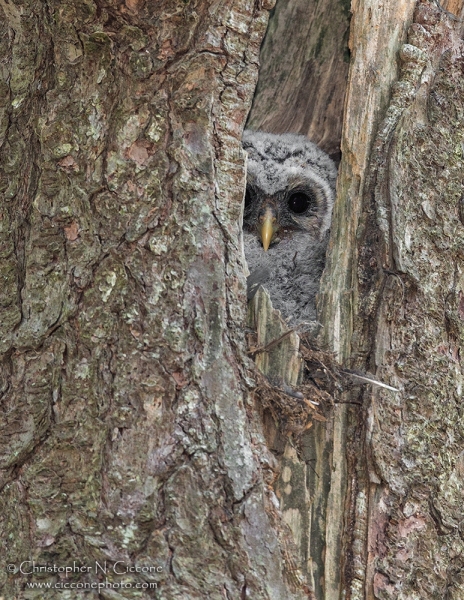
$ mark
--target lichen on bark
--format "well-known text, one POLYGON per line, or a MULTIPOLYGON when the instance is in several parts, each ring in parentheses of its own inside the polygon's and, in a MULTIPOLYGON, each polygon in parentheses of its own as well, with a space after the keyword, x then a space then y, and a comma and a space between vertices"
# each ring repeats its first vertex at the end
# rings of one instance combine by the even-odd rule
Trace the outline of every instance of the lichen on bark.
MULTIPOLYGON (((257 55, 271 5, 230 1, 219 5, 205 1, 43 2, 36 0, 0 1, 0 27, 2 99, 0 107, 2 291, 1 295, 2 409, 5 415, 0 431, 2 486, 0 520, 2 553, 12 565, 27 560, 60 565, 123 561, 126 565, 160 567, 158 575, 131 573, 124 580, 133 584, 158 583, 156 590, 92 591, 89 597, 162 598, 211 597, 300 598, 304 593, 289 585, 279 541, 279 520, 265 476, 272 458, 267 454, 249 402, 243 336, 245 309, 244 279, 240 243, 240 216, 245 174, 241 135, 257 76, 257 55)), ((29 578, 2 570, 0 587, 5 596, 41 597, 41 591, 23 591, 29 578)), ((55 581, 54 575, 43 575, 42 581, 55 581)), ((62 593, 49 589, 50 599, 62 593)), ((107 579, 120 581, 111 571, 107 579)))
POLYGON ((459 216, 463 179, 462 128, 464 124, 462 73, 464 48, 455 20, 431 1, 419 1, 407 40, 400 53, 401 71, 373 146, 363 197, 365 218, 358 232, 359 258, 355 312, 353 355, 380 378, 401 389, 399 394, 375 390, 366 416, 366 454, 352 447, 352 465, 359 475, 353 495, 351 598, 461 598, 464 590, 461 576, 463 547, 460 530, 462 521, 462 372, 460 350, 463 335, 461 266, 463 226, 459 216))

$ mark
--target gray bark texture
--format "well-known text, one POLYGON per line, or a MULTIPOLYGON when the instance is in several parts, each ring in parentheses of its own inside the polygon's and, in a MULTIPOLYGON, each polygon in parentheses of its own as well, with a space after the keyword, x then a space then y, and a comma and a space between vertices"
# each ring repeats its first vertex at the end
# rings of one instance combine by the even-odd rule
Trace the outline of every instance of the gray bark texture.
MULTIPOLYGON (((400 389, 399 393, 363 387, 345 390, 327 423, 310 428, 303 457, 284 445, 281 463, 268 451, 251 393, 254 384, 245 355, 245 296, 243 255, 239 244, 245 172, 240 140, 257 78, 258 53, 272 3, 149 0, 93 1, 0 0, 0 331, 1 372, 0 469, 0 594, 6 599, 76 598, 77 590, 63 584, 102 584, 86 591, 89 599, 159 598, 381 600, 461 600, 464 596, 464 474, 461 345, 464 339, 463 206, 464 55, 461 0, 449 0, 441 7, 432 0, 353 1, 349 43, 351 54, 341 140, 342 158, 329 254, 320 294, 321 343, 349 367, 359 368, 400 389), (79 565, 91 572, 23 574, 17 568, 79 565), (281 519, 274 488, 295 538, 281 519), (33 589, 30 584, 61 584, 62 588, 33 589), (95 563, 108 566, 107 574, 95 573, 95 563)), ((341 129, 331 97, 288 92, 324 72, 300 63, 321 56, 331 32, 320 23, 327 18, 343 28, 331 11, 337 3, 319 2, 311 40, 305 37, 296 2, 278 5, 268 41, 282 28, 282 15, 292 15, 301 59, 273 61, 294 68, 291 77, 275 78, 272 68, 259 88, 250 123, 262 128, 267 114, 282 128, 309 134, 330 152, 336 152, 341 129), (287 90, 275 104, 291 121, 271 114, 270 91, 275 84, 287 90)), ((299 366, 295 338, 286 340, 295 381, 299 366)), ((267 42, 262 52, 284 56, 286 47, 267 42)))
MULTIPOLYGON (((344 399, 361 402, 364 409, 354 406, 340 410, 335 422, 342 433, 339 441, 334 437, 334 454, 346 454, 346 475, 334 475, 331 489, 341 488, 343 502, 333 503, 326 520, 342 526, 344 577, 339 591, 326 588, 325 598, 414 600, 431 599, 461 600, 464 596, 463 489, 464 474, 461 346, 464 332, 462 254, 464 230, 462 204, 463 191, 464 47, 461 37, 462 23, 434 1, 354 4, 350 40, 352 59, 345 109, 342 159, 329 258, 322 284, 321 304, 325 339, 348 365, 374 373, 377 378, 400 389, 399 393, 379 389, 347 392, 344 399)), ((446 8, 462 14, 462 2, 446 8)))
POLYGON ((87 591, 87 598, 245 598, 262 599, 299 598, 308 596, 294 568, 288 532, 281 522, 271 485, 276 465, 266 448, 249 394, 251 386, 244 346, 245 286, 243 258, 239 242, 245 174, 241 135, 257 78, 257 57, 271 4, 230 0, 220 3, 205 0, 153 2, 149 0, 91 1, 0 0, 0 73, 1 312, 0 533, 0 594, 7 598, 76 598, 77 589, 31 589, 28 584, 112 584, 87 591), (26 575, 17 569, 24 560, 60 568, 76 563, 91 568, 88 573, 26 575), (108 573, 95 576, 95 561, 108 565, 108 573), (119 571, 132 569, 121 577, 111 567, 121 560, 119 571))

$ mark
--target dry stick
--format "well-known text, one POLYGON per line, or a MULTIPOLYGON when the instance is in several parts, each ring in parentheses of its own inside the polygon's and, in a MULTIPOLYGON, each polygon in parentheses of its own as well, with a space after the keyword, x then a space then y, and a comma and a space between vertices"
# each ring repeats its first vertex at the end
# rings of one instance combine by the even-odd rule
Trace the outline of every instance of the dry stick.
POLYGON ((292 333, 293 333, 294 330, 288 330, 278 338, 272 341, 265 346, 261 348, 254 349, 249 351, 248 354, 254 356, 259 353, 266 352, 267 352, 276 346, 285 338, 292 333))
POLYGON ((399 392, 399 389, 384 383, 372 378, 365 375, 361 375, 348 369, 341 369, 341 373, 342 373, 351 377, 356 378, 363 381, 392 391, 399 392))

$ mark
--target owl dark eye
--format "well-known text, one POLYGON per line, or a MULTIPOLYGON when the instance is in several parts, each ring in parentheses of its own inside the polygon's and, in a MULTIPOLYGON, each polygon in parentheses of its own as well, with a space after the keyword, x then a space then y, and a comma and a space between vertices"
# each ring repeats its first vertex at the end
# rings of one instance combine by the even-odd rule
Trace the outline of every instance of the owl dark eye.
POLYGON ((308 208, 311 202, 310 198, 306 194, 299 192, 291 195, 288 200, 288 208, 293 212, 297 214, 301 214, 305 212, 308 208))

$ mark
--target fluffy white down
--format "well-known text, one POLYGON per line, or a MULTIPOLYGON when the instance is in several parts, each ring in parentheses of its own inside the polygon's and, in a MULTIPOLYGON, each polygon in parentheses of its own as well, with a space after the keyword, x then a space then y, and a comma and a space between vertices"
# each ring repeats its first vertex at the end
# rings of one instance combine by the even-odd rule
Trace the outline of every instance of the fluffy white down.
POLYGON ((243 147, 248 152, 247 179, 264 197, 280 197, 295 179, 307 181, 321 199, 318 231, 290 231, 279 237, 280 241, 271 245, 268 251, 264 252, 256 231, 244 230, 244 243, 245 255, 250 273, 248 280, 249 297, 255 292, 258 286, 262 285, 269 291, 274 308, 278 309, 291 325, 309 328, 316 319, 316 297, 324 264, 334 198, 337 170, 330 157, 304 136, 292 134, 277 135, 246 130, 243 137, 243 147))

